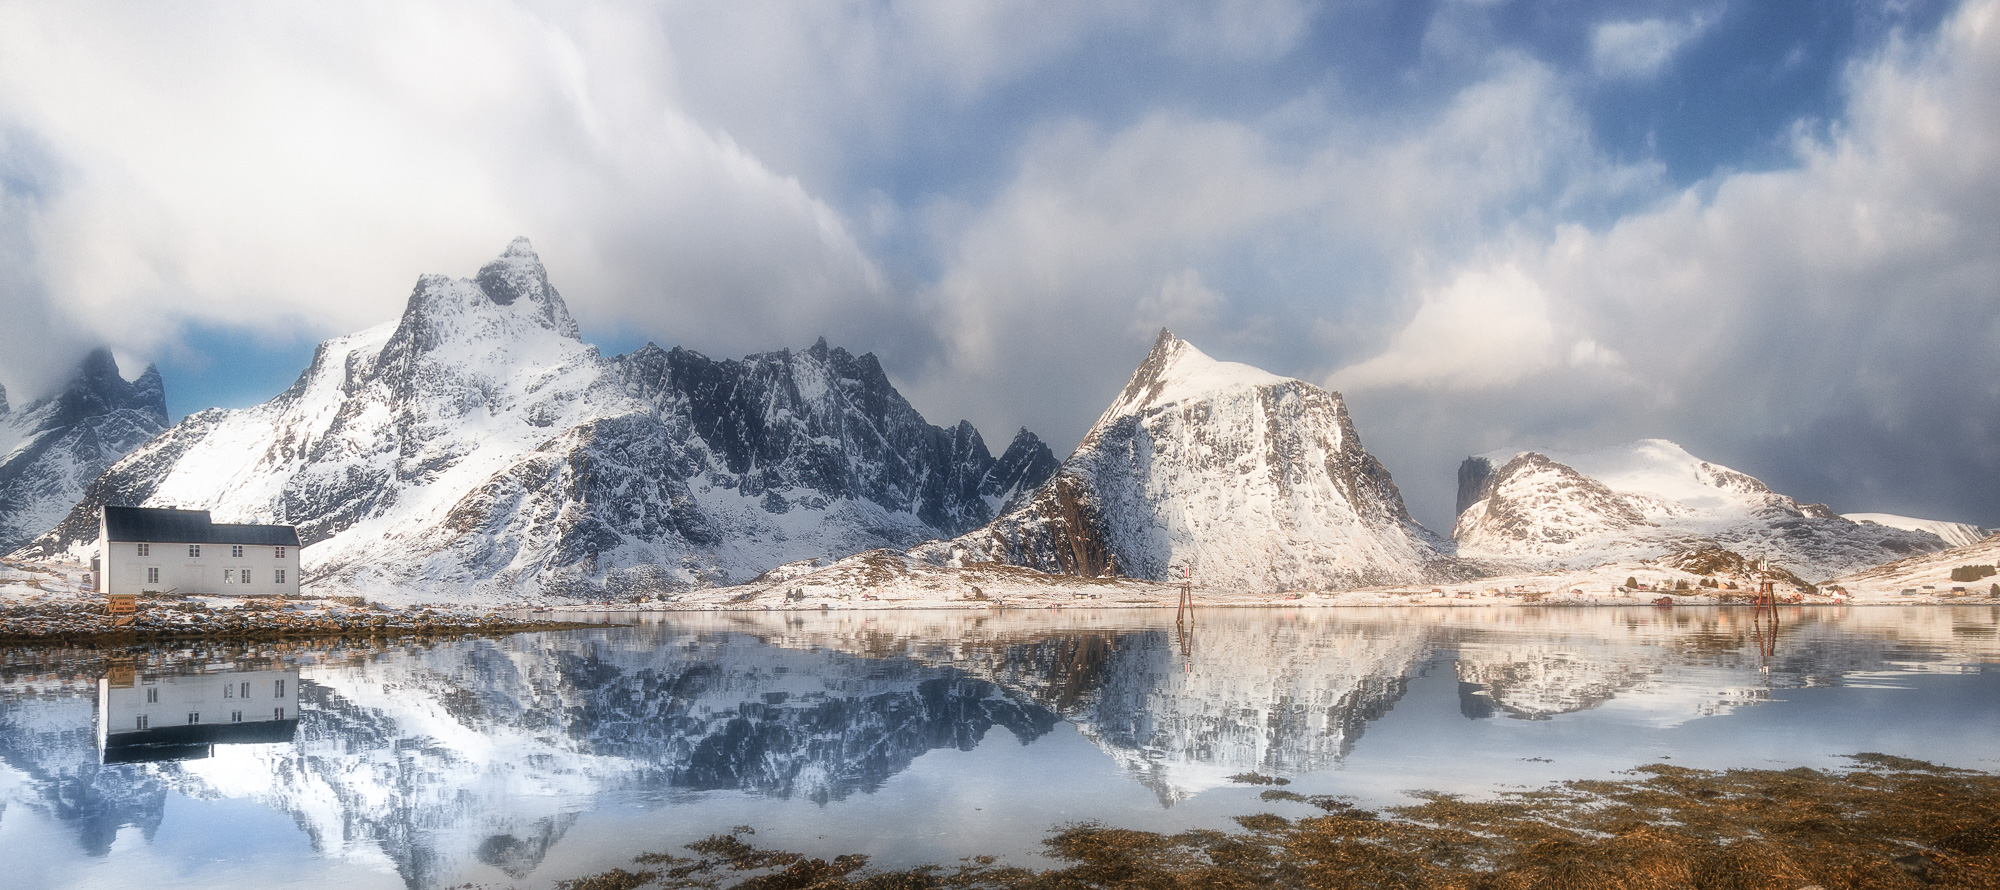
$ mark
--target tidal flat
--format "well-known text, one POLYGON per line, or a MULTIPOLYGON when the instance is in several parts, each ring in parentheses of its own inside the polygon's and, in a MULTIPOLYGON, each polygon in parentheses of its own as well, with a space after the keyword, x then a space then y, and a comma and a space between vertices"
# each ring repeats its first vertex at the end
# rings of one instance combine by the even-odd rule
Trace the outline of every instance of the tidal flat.
POLYGON ((1294 887, 1314 890, 1516 888, 1559 890, 1654 890, 1658 888, 1820 888, 1834 890, 2000 887, 2000 776, 1863 752, 1847 770, 1695 770, 1663 764, 1645 764, 1619 780, 1574 781, 1536 791, 1510 791, 1482 801, 1431 793, 1419 804, 1368 811, 1341 798, 1267 789, 1259 797, 1273 805, 1300 804, 1322 812, 1304 817, 1272 811, 1237 817, 1235 830, 1196 829, 1171 835, 1088 823, 1060 827, 1042 843, 1058 866, 1042 869, 1004 865, 994 856, 970 856, 955 864, 876 871, 863 853, 817 858, 754 846, 754 827, 742 826, 680 846, 679 852, 642 852, 630 866, 557 882, 562 890, 634 890, 647 887, 719 887, 764 890, 853 887, 886 890, 1054 888, 1294 887))

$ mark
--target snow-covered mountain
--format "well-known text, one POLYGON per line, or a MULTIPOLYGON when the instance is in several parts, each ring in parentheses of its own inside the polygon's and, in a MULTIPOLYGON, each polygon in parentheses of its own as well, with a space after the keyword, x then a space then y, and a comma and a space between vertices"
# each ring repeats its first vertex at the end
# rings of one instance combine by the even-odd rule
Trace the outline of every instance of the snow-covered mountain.
POLYGON ((82 496, 89 483, 118 460, 168 427, 163 385, 157 369, 149 365, 135 381, 124 380, 110 351, 97 349, 84 358, 62 391, 10 411, 4 389, 0 389, 0 552, 11 551, 58 524, 82 496))
POLYGON ((1443 542, 1411 519, 1387 470, 1364 450, 1339 394, 1241 364, 1217 361, 1163 329, 1149 355, 1054 477, 989 526, 945 544, 925 545, 924 554, 947 563, 1002 562, 1061 573, 1165 579, 1190 566, 1204 584, 1262 589, 1341 588, 1452 576, 1463 570, 1441 550, 1443 542))
POLYGON ((27 556, 81 555, 95 535, 98 506, 111 504, 205 508, 229 521, 298 525, 309 584, 436 597, 618 589, 660 591, 746 579, 783 561, 832 557, 961 533, 989 521, 1006 497, 1040 483, 1056 463, 1040 440, 1023 430, 998 460, 968 423, 947 430, 930 425, 895 391, 876 359, 825 345, 728 361, 653 346, 608 359, 586 343, 528 241, 520 238, 470 280, 423 275, 399 321, 323 343, 294 386, 262 406, 195 413, 97 478, 69 518, 27 548, 27 556))
POLYGON ((1976 543, 1997 530, 1988 530, 1972 524, 1941 520, 1930 520, 1883 513, 1843 513, 1841 517, 1857 523, 1868 523, 1911 531, 1926 532, 1936 535, 1952 548, 1976 543))
POLYGON ((1992 595, 2000 581, 2000 573, 1994 569, 2000 565, 2000 531, 1973 542, 1932 553, 1913 556, 1849 573, 1831 581, 1865 599, 1894 597, 1904 590, 1915 590, 1921 594, 1949 593, 1955 588, 1964 588, 1970 596, 1985 598, 1992 595), (1958 579, 1953 577, 1955 570, 1960 570, 1958 579))
POLYGON ((1498 452, 1468 458, 1459 470, 1459 515, 1453 535, 1461 557, 1540 566, 1579 567, 1718 546, 1754 559, 1770 560, 1814 581, 1913 554, 1943 549, 1944 541, 1935 533, 1856 523, 1819 504, 1801 504, 1748 475, 1695 457, 1670 440, 1648 439, 1588 453, 1498 452))

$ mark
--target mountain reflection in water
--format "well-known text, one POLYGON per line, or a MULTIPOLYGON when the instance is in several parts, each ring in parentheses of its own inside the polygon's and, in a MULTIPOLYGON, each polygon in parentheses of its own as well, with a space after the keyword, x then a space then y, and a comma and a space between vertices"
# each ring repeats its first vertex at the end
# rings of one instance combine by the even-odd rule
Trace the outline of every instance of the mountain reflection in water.
MULTIPOLYGON (((1785 613, 1777 641, 1743 609, 1207 610, 1185 638, 1157 612, 1008 612, 748 613, 651 616, 635 627, 381 648, 278 646, 147 651, 128 663, 81 651, 11 650, 0 668, 0 856, 37 859, 56 885, 95 874, 75 860, 119 859, 127 830, 146 846, 172 815, 170 800, 253 802, 295 824, 322 862, 396 877, 391 883, 420 889, 488 879, 537 886, 563 876, 542 868, 588 814, 619 807, 693 814, 731 799, 817 807, 817 822, 836 824, 854 796, 875 794, 931 751, 971 752, 996 742, 1048 751, 1072 769, 1110 771, 1174 808, 1246 771, 1332 782, 1370 728, 1399 706, 1428 721, 1440 703, 1464 733, 1495 717, 1559 725, 1615 701, 1625 722, 1650 732, 1772 700, 1776 690, 1840 687, 1855 678, 1981 671, 2000 654, 1993 608, 1798 610, 1785 613), (22 819, 74 838, 72 849, 20 848, 22 819), (1412 687, 1435 673, 1445 697, 1409 705, 1412 687), (227 717, 254 692, 247 714, 269 734, 229 728, 227 717), (167 690, 149 724, 139 722, 146 689, 167 690), (167 711, 193 721, 162 728, 167 711), (296 707, 265 701, 276 688, 296 707), (1053 733, 1090 746, 1046 743, 1053 733), (1086 749, 1099 765, 1073 762, 1086 749)), ((1015 811, 1064 792, 1025 774, 999 783, 1015 811)), ((689 823, 693 837, 719 826, 689 823)))

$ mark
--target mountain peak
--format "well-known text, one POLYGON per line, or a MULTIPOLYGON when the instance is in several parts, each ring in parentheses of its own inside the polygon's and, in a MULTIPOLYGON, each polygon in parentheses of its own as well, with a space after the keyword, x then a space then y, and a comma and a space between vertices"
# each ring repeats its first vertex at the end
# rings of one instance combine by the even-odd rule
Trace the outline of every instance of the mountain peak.
POLYGON ((72 425, 85 419, 127 409, 141 411, 163 426, 166 421, 163 386, 157 370, 151 366, 136 381, 128 382, 122 377, 114 355, 107 349, 100 347, 91 351, 79 362, 63 391, 27 406, 29 411, 40 411, 49 406, 54 406, 41 420, 40 429, 53 429, 72 425))
POLYGON ((1945 542, 1938 529, 1865 528, 1821 505, 1801 504, 1746 474, 1702 459, 1669 439, 1650 438, 1578 453, 1544 451, 1492 452, 1468 460, 1460 472, 1460 514, 1453 533, 1463 557, 1534 561, 1543 567, 1582 567, 1629 559, 1651 559, 1693 541, 1713 544, 1754 558, 1775 560, 1810 578, 1823 578, 1911 553, 1939 549, 1945 542))
MULTIPOLYGON (((552 301, 560 307, 560 299, 549 285, 545 268, 528 240, 523 237, 514 239, 501 255, 481 268, 474 279, 481 291, 495 304, 507 306, 522 298, 545 304, 552 301)), ((567 315, 565 306, 562 314, 567 315)))
POLYGON ((480 268, 470 281, 431 273, 420 277, 386 353, 390 356, 430 352, 444 343, 469 337, 492 341, 536 336, 535 329, 554 333, 559 339, 581 342, 581 333, 558 291, 550 284, 541 261, 527 238, 515 238, 500 255, 480 268))
POLYGON ((539 258, 532 246, 530 239, 525 236, 516 236, 502 253, 502 258, 523 258, 533 261, 536 265, 540 264, 539 258))
POLYGON ((1223 390, 1282 384, 1291 380, 1246 364, 1216 360, 1163 327, 1151 350, 1135 371, 1128 384, 1098 422, 1223 390))

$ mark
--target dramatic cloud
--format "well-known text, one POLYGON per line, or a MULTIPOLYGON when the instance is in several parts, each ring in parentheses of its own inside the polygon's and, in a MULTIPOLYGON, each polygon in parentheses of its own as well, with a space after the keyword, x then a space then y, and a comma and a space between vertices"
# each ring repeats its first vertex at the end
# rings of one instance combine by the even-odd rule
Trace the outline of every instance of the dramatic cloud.
POLYGON ((42 142, 47 169, 5 181, 5 228, 22 234, 12 272, 28 276, 74 339, 103 341, 136 354, 157 354, 186 322, 335 334, 394 318, 419 272, 468 274, 518 234, 530 234, 587 323, 636 322, 666 338, 803 343, 823 331, 855 333, 851 319, 881 309, 881 275, 829 206, 672 105, 656 74, 669 50, 658 29, 621 12, 588 7, 556 17, 505 7, 435 5, 82 8, 9 4, 0 14, 0 119, 42 142))
POLYGON ((1362 389, 1390 386, 1478 390, 1502 388, 1556 367, 1612 368, 1620 364, 1619 356, 1588 338, 1562 330, 1551 314, 1548 300, 1540 286, 1511 264, 1492 269, 1463 272, 1443 289, 1427 294, 1410 323, 1395 335, 1385 353, 1342 370, 1329 383, 1337 388, 1362 389))
POLYGON ((516 4, 439 1, 377 5, 0 5, 0 309, 9 325, 0 378, 23 397, 93 344, 135 359, 194 354, 223 376, 240 341, 339 334, 393 318, 419 272, 468 274, 517 234, 531 237, 586 328, 631 345, 639 336, 727 355, 829 340, 880 354, 891 375, 934 422, 970 418, 995 439, 1024 423, 1063 448, 1077 440, 1164 325, 1216 355, 1339 387, 1423 522, 1449 527, 1455 463, 1467 453, 1536 444, 1572 448, 1658 435, 1840 509, 1882 509, 2000 525, 2000 333, 1995 321, 2000 192, 1998 1, 1834 6, 1786 17, 1760 7, 1583 0, 1543 16, 1506 3, 1106 2, 516 4))
MULTIPOLYGON (((1591 149, 1586 123, 1542 65, 1504 56, 1483 77, 1444 99, 1427 119, 1365 127, 1321 113, 1310 141, 1278 143, 1260 127, 1238 122, 1158 114, 1110 135, 1077 122, 1050 129, 1025 148, 1015 180, 959 226, 947 228, 939 251, 949 262, 932 294, 947 346, 938 368, 915 386, 923 401, 937 404, 975 379, 977 397, 954 400, 981 426, 1015 416, 1059 442, 1073 442, 1096 414, 1078 407, 1110 398, 1162 325, 1221 354, 1302 373, 1325 364, 1315 342, 1295 335, 1314 319, 1343 319, 1318 329, 1335 348, 1362 348, 1389 289, 1410 286, 1430 257, 1456 255, 1512 230, 1554 231, 1553 207, 1591 205, 1652 181, 1650 170, 1610 164, 1591 149)), ((1430 313, 1438 326, 1463 326, 1452 311, 1430 313)), ((1387 358, 1366 373, 1392 373, 1387 358)), ((1495 348, 1520 351, 1502 337, 1495 348)))
MULTIPOLYGON (((1454 441, 1461 452, 1562 441, 1581 445, 1652 434, 1680 438, 1698 453, 1742 467, 1799 496, 1830 500, 1841 510, 1933 511, 1992 523, 2000 489, 2000 302, 2000 177, 2000 18, 1993 4, 1978 4, 1951 19, 1935 41, 1901 42, 1851 69, 1847 116, 1831 138, 1799 137, 1795 169, 1722 176, 1600 230, 1568 226, 1545 246, 1525 248, 1511 263, 1526 279, 1479 287, 1492 273, 1474 267, 1453 288, 1424 300, 1384 353, 1336 373, 1334 380, 1358 391, 1380 441, 1407 454, 1428 452, 1434 469, 1453 457, 1411 433, 1454 441), (1556 318, 1581 338, 1594 338, 1627 360, 1622 366, 1557 361, 1556 318), (1482 325, 1536 356, 1512 366, 1471 344, 1482 325), (1471 353, 1495 371, 1485 387, 1454 358, 1424 352, 1426 342, 1471 353), (1478 398, 1413 399, 1396 393, 1432 385, 1482 390, 1478 398), (1591 410, 1568 416, 1559 393, 1569 393, 1591 410)), ((1436 486, 1413 480, 1426 501, 1443 498, 1436 486)))

